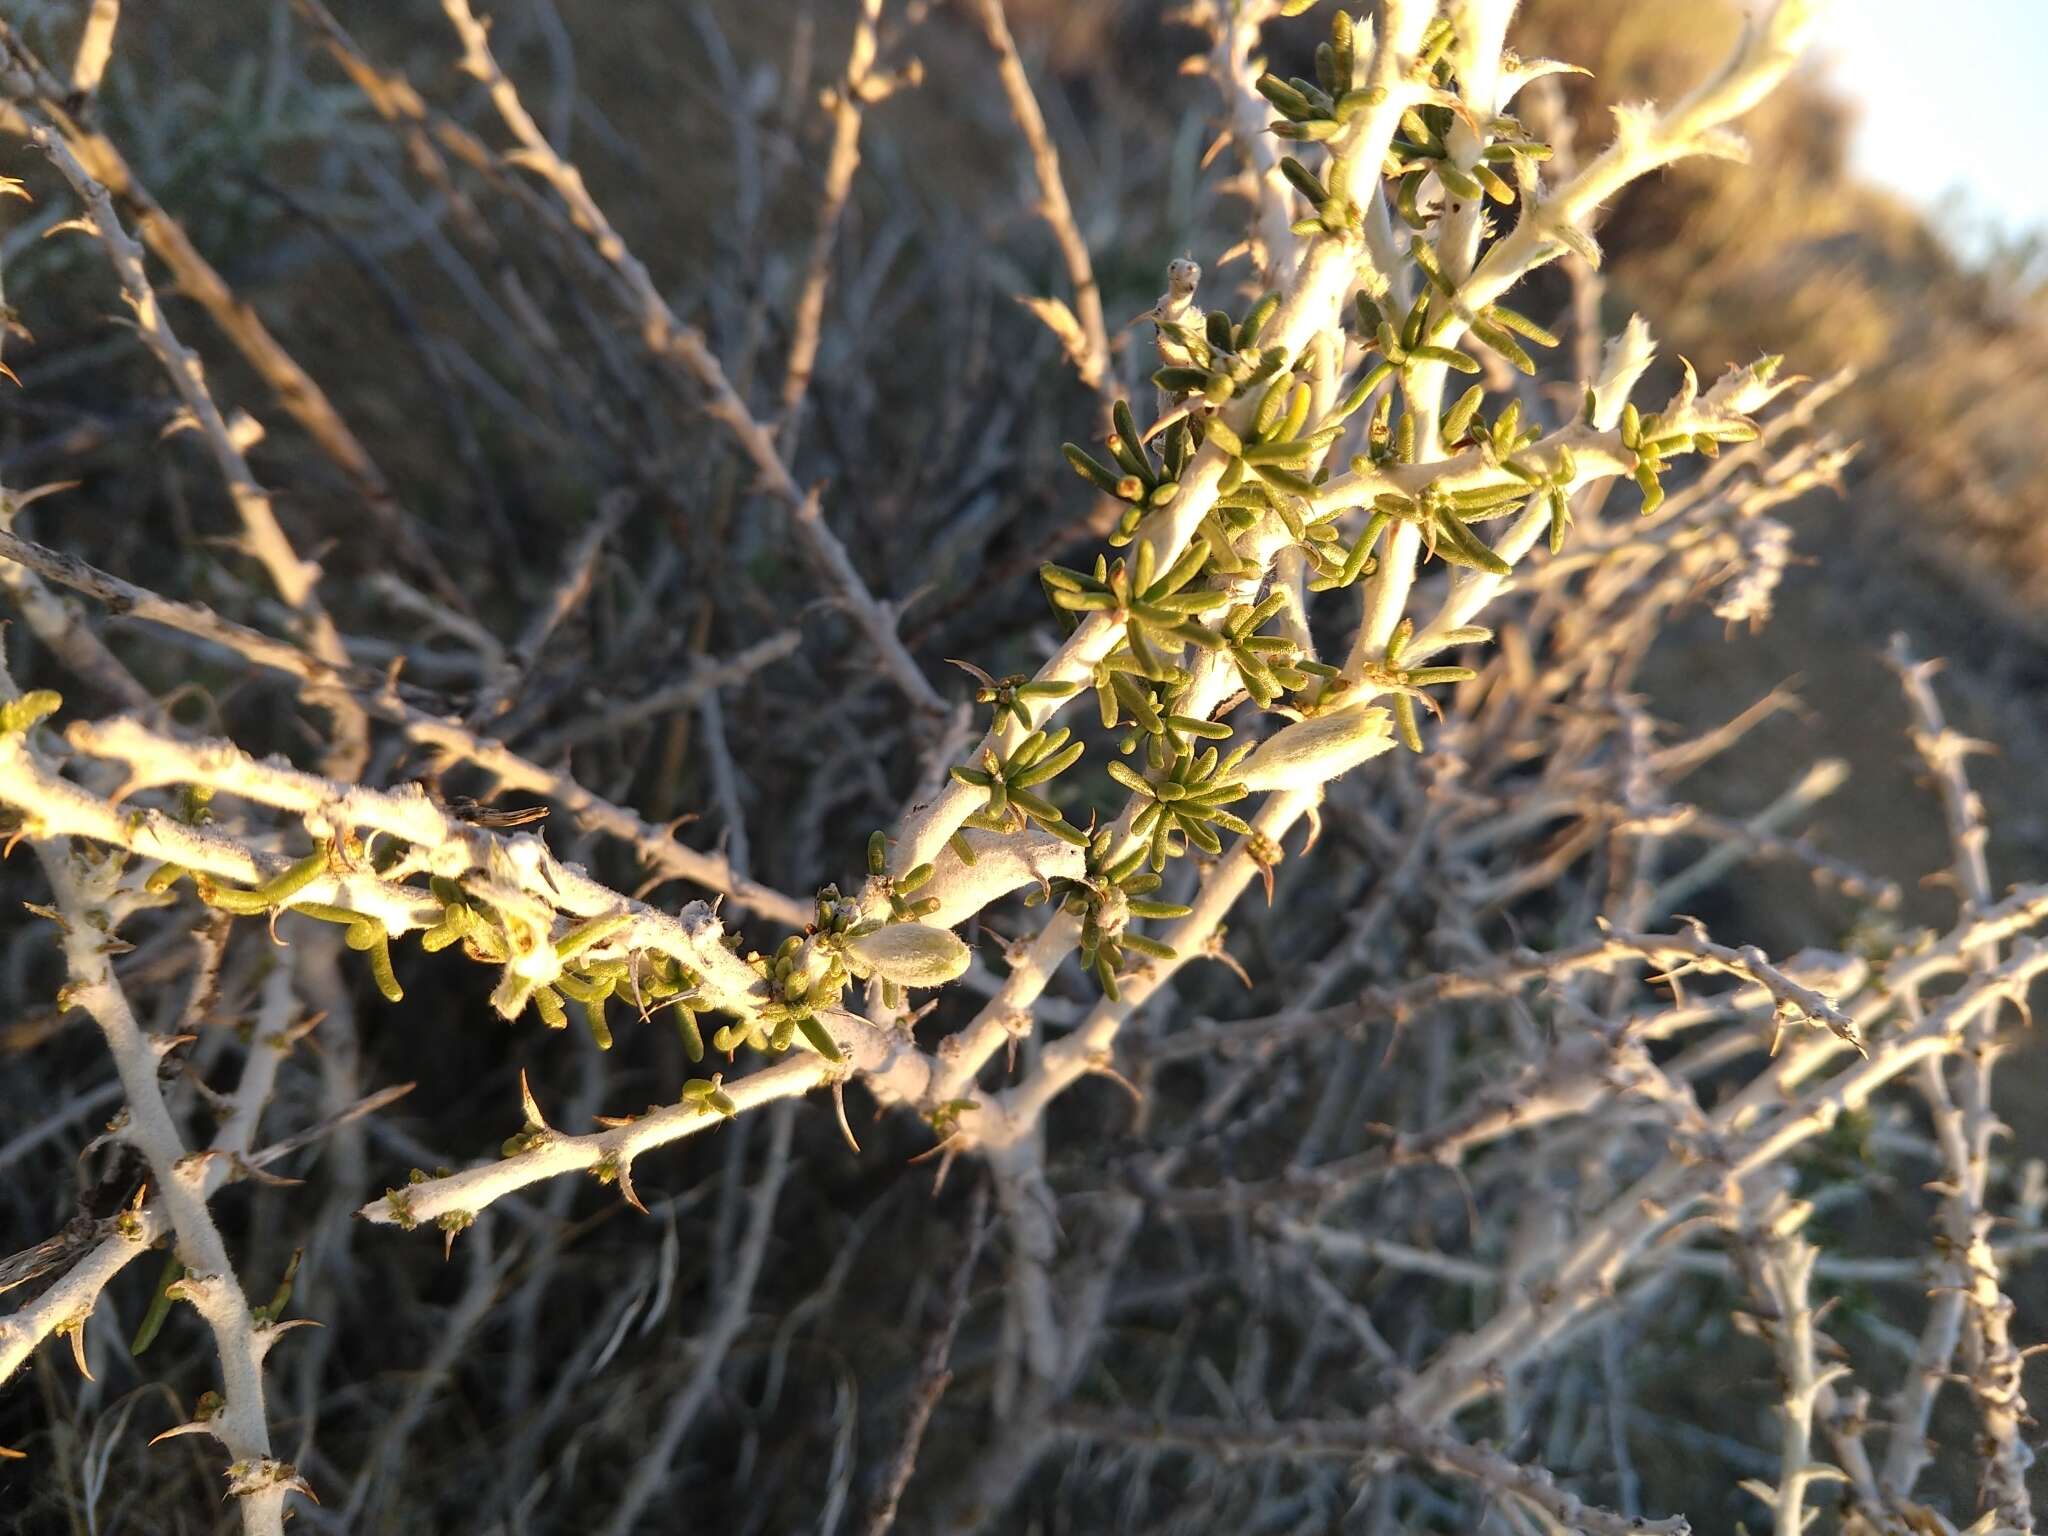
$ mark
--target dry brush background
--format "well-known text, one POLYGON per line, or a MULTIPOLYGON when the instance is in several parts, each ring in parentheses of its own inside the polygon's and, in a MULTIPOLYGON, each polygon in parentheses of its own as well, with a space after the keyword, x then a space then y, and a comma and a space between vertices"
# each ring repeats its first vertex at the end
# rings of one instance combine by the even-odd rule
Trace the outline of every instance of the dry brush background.
MULTIPOLYGON (((1641 408, 1771 351, 1806 379, 1755 412, 1766 435, 1675 473, 1652 518, 1625 477, 1576 492, 1572 542, 1525 565, 1425 739, 1342 778, 1204 960, 1176 971, 1007 1161, 950 1101, 754 1100, 704 1135, 614 1167, 573 1143, 697 1076, 670 1012, 610 1014, 615 1043, 498 1016, 479 966, 393 937, 388 991, 339 924, 140 904, 111 956, 76 921, 101 898, 32 817, 6 864, 0 1023, 0 1342, 113 1242, 141 1164, 99 1134, 122 1103, 110 1013, 163 1040, 160 1132, 222 1150, 195 1170, 251 1308, 293 1278, 266 1378, 269 1452, 316 1492, 294 1523, 361 1531, 1285 1531, 1798 1530, 2033 1530, 2020 1350, 2044 1335, 2039 1050, 2023 1029, 2048 862, 2048 527, 2035 433, 2048 293, 2025 257, 1970 267, 1904 202, 1845 173, 1846 109, 1804 68, 1742 121, 1752 163, 1686 162, 1629 187, 1598 222, 1606 261, 1542 267, 1513 302, 1563 338, 1528 382, 1481 347, 1482 381, 1561 432, 1632 313, 1659 338, 1641 408), (412 1171, 486 1165, 540 1115, 594 1171, 524 1184, 449 1237, 358 1219, 412 1171)), ((1250 98, 1204 67, 1236 6, 1024 3, 736 4, 504 0, 487 35, 500 95, 465 6, 129 7, 88 91, 73 61, 111 7, 35 0, 4 16, 7 313, 0 475, 17 563, 1 563, 10 676, 64 702, 0 773, 0 804, 44 803, 58 762, 97 793, 178 812, 178 785, 212 775, 253 886, 299 855, 321 792, 200 757, 214 738, 370 789, 355 811, 489 880, 522 833, 653 909, 632 931, 652 951, 693 940, 665 918, 700 900, 769 953, 979 738, 963 657, 997 678, 1035 671, 1061 639, 1036 571, 1093 559, 1117 514, 1062 462, 1061 442, 1099 443, 1111 394, 1153 414, 1151 309, 1173 257, 1203 263, 1202 303, 1244 314, 1271 205, 1220 133, 1250 98), (162 299, 160 334, 121 297, 120 248, 62 172, 70 154, 162 299), (511 88, 533 127, 588 183, 512 152, 511 88), (216 419, 173 388, 161 352, 202 357, 216 419), (1050 201, 1033 135, 1059 152, 1050 201), (1050 327, 1019 295, 1069 303, 1050 327)), ((163 1266, 149 1251, 35 1350, 0 1392, 1 1523, 29 1532, 229 1530, 250 1517, 210 1434, 164 1439, 236 1370, 200 1293, 131 1358, 163 1266)), ((1617 102, 1677 99, 1736 43, 1739 17, 1686 0, 1527 0, 1511 40, 1592 71, 1531 86, 1517 109, 1565 175, 1606 141, 1617 102)), ((932 1062, 980 1023, 993 1084, 1026 1080, 1093 1015, 1099 982, 1069 965, 1005 1038, 1000 988, 1045 915, 1019 892, 961 923, 974 963, 914 1028, 932 1062)), ((1330 0, 1269 33, 1276 71, 1311 75, 1330 0)), ((575 870, 524 865, 579 915, 575 870)))

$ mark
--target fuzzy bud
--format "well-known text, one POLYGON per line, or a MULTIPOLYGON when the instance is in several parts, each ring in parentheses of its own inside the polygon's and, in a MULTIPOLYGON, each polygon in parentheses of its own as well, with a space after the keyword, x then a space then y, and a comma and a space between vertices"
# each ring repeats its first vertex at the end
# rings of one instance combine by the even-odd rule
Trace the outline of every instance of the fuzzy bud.
POLYGON ((885 981, 904 987, 935 987, 956 979, 967 970, 969 954, 965 943, 948 930, 917 923, 895 923, 844 944, 850 963, 880 976, 885 981))
POLYGON ((1390 749, 1394 742, 1390 712, 1381 706, 1355 705, 1290 724, 1262 743, 1245 762, 1238 777, 1252 791, 1310 789, 1325 783, 1390 749))

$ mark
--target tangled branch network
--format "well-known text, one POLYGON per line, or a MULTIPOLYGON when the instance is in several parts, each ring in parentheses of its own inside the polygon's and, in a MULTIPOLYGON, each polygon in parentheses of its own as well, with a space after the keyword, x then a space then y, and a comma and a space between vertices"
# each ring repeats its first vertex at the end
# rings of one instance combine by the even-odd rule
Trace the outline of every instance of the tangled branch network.
MULTIPOLYGON (((1138 333, 1153 347, 1141 426, 1044 116, 997 0, 974 10, 1075 296, 1029 305, 1098 400, 1108 429, 1066 449, 1108 548, 1037 572, 1052 626, 1027 670, 929 674, 827 489, 796 468, 867 110, 920 83, 881 62, 882 3, 868 0, 829 105, 830 153, 775 416, 757 416, 748 379, 684 319, 556 146, 465 0, 444 0, 466 72, 496 126, 469 130, 381 73, 314 0, 297 8, 419 166, 472 176, 527 214, 659 408, 681 394, 788 530, 879 685, 908 707, 918 786, 862 869, 796 900, 752 875, 720 692, 797 654, 795 632, 700 658, 680 681, 523 751, 518 703, 639 493, 601 499, 524 631, 509 641, 435 587, 431 546, 332 406, 141 188, 91 114, 117 7, 99 4, 77 68, 52 72, 5 33, 10 121, 47 158, 95 242, 268 587, 248 622, 0 530, 18 675, 0 709, 0 802, 46 881, 62 1008, 100 1028, 124 1105, 105 1132, 141 1169, 119 1205, 36 1266, 43 1289, 0 1321, 0 1381, 50 1339, 68 1340, 82 1370, 97 1307, 128 1264, 161 1247, 170 1260, 157 1301, 188 1304, 211 1331, 220 1383, 175 1431, 211 1437, 228 1455, 227 1491, 247 1532, 276 1532, 296 1512, 347 1528, 397 1453, 380 1441, 342 1513, 314 1503, 310 1435, 287 1456, 274 1429, 265 1365, 288 1320, 291 1276, 267 1305, 252 1305, 213 1197, 297 1148, 336 1135, 389 1101, 331 1094, 324 1113, 266 1148, 262 1123, 336 987, 322 965, 360 955, 358 976, 395 1010, 415 951, 466 956, 477 999, 508 1021, 567 1028, 573 1015, 598 1051, 625 1021, 665 1021, 699 1073, 642 1113, 525 1078, 502 1145, 449 1170, 393 1167, 354 1215, 478 1245, 477 1315, 499 1285, 491 1209, 589 1174, 646 1213, 637 1182, 649 1155, 747 1116, 780 1116, 703 1367, 585 1529, 636 1528, 748 1314, 788 1157, 794 1098, 856 1086, 923 1120, 942 1163, 985 1167, 1006 1266, 989 1399, 1003 1427, 929 1496, 943 1529, 995 1519, 1036 1467, 1063 1455, 1103 1480, 1172 1456, 1210 1469, 1216 1504, 1265 1529, 1682 1531, 1682 1514, 1652 1514, 1630 1455, 1617 1341, 1661 1309, 1741 1318, 1765 1342, 1777 1439, 1736 1461, 1752 1528, 2031 1531, 2029 1420, 2007 1266, 2034 1242, 2005 1235, 1991 1072, 2037 976, 2048 886, 1996 895, 1982 819, 1929 667, 1896 652, 1914 739, 1947 818, 1960 912, 1945 934, 1907 934, 1887 917, 1899 893, 1784 829, 1840 782, 1825 763, 1758 815, 1720 816, 1671 795, 1784 705, 1776 695, 1722 727, 1663 741, 1632 685, 1652 643, 1704 591, 1727 622, 1760 625, 1786 562, 1788 527, 1772 513, 1836 480, 1848 451, 1809 427, 1837 381, 1811 385, 1775 357, 1699 384, 1689 363, 1652 398, 1646 324, 1583 339, 1588 367, 1565 378, 1541 359, 1562 337, 1507 302, 1525 279, 1559 273, 1598 323, 1600 211, 1637 179, 1694 156, 1740 157, 1734 124, 1794 68, 1812 25, 1803 0, 1764 5, 1718 70, 1669 106, 1622 111, 1607 147, 1581 161, 1559 149, 1557 75, 1506 46, 1512 4, 1382 0, 1375 22, 1338 10, 1314 50, 1314 79, 1266 71, 1267 23, 1314 8, 1275 0, 1199 0, 1187 7, 1249 210, 1237 263, 1256 272, 1242 300, 1205 310, 1193 260, 1176 261, 1138 333), (197 301, 418 559, 421 586, 389 578, 412 612, 468 639, 474 702, 454 714, 346 634, 248 455, 261 430, 218 404, 196 351, 172 329, 151 257, 197 301), (1148 1223, 1198 1254, 1201 1222, 1230 1227, 1173 1285, 1234 1285, 1299 1302, 1301 1379, 1353 1367, 1304 1413, 1263 1343, 1193 1412, 1119 1329, 1119 1281, 1148 1223), (1938 1172, 1928 1260, 1833 1256, 1799 1163, 1896 1089, 1917 1091, 1926 1129, 1892 1124, 1938 1172), (721 852, 691 848, 561 762, 569 748, 639 718, 696 711, 726 829, 721 852), (260 757, 186 724, 123 652, 140 629, 290 693, 319 727, 317 748, 260 757), (1198 1068, 1188 1123, 1096 1190, 1076 1233, 1062 1232, 1077 1187, 1058 1106, 1092 1077, 1139 1089, 1144 1115, 1167 1073, 1198 1068), (1866 917, 1840 952, 1721 942, 1682 914, 1733 869, 1775 862, 1866 917), (440 790, 440 773, 544 801, 706 897, 672 909, 573 863, 548 831, 440 790), (206 1133, 180 1074, 231 945, 278 946, 206 1133), (1825 1333, 1814 1286, 1854 1271, 1872 1284, 1931 1284, 1918 1331, 1894 1325, 1867 1365, 1825 1333), (1312 950, 1283 937, 1234 958, 1225 927, 1255 885, 1282 911, 1319 904, 1312 950), (151 945, 193 948, 192 1005, 165 1019, 130 958, 151 945), (1257 1017, 1213 1018, 1192 1008, 1194 966, 1215 962, 1273 1005, 1257 1017), (1976 1419, 1969 1445, 1943 1459, 1928 1438, 1937 1396, 1959 1381, 1976 1419), (1980 1508, 1957 1520, 1918 1500, 1937 1461, 1965 1462, 1980 1508), (1570 1394, 1598 1397, 1612 1466, 1597 1480, 1566 1420, 1570 1394), (1287 1143, 1279 1167, 1245 1174, 1247 1127, 1287 1143), (97 717, 20 663, 118 707, 97 717), (1248 1471, 1295 1467, 1286 1502, 1248 1471), (1881 1416, 1860 1380, 1896 1376, 1881 1416), (1006 928, 994 976, 974 944, 1006 928)), ((979 1228, 875 1529, 887 1529, 930 1417, 979 1252, 979 1228)))

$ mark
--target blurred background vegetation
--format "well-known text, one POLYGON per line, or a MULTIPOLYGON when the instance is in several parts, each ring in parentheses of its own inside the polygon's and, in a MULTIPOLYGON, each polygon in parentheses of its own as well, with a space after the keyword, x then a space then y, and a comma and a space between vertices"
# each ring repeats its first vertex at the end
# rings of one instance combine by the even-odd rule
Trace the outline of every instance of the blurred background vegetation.
MULTIPOLYGON (((807 642, 775 679, 732 698, 749 743, 754 872, 793 891, 858 867, 861 843, 905 792, 832 744, 901 732, 898 710, 721 443, 674 429, 670 385, 618 350, 520 204, 473 177, 442 187, 282 0, 236 7, 131 5, 99 116, 142 180, 321 384, 375 456, 432 555, 494 634, 514 635, 607 486, 630 485, 664 552, 621 558, 551 664, 580 679, 569 697, 538 687, 513 723, 540 754, 573 752, 579 778, 658 823, 714 803, 690 710, 572 746, 549 731, 607 706, 588 679, 658 678, 796 626, 807 642)), ((1751 165, 1689 164, 1629 191, 1603 225, 1605 329, 1638 312, 1706 378, 1766 350, 1815 378, 1854 369, 1824 420, 1862 445, 1836 503, 1795 519, 1800 554, 1768 631, 1733 635, 1705 616, 1659 643, 1654 711, 1685 726, 1712 723, 1787 680, 1817 707, 1767 724, 1759 740, 1790 760, 1842 756, 1854 775, 1819 817, 1825 846, 1907 886, 1946 860, 1937 819, 1897 814, 1913 780, 1893 683, 1875 657, 1893 628, 1947 658, 1958 726, 2001 747, 1973 772, 1992 809, 1995 885, 2048 856, 2048 466, 2036 421, 2048 407, 2048 284, 2024 247, 1959 256, 1935 219, 1850 170, 1851 108, 1818 73, 1798 78, 1746 121, 1751 165)), ((911 603, 904 630, 921 655, 1015 671, 1042 616, 1031 571, 1100 537, 1058 444, 1088 434, 1100 406, 1016 296, 1065 288, 979 33, 949 4, 889 5, 884 59, 921 58, 923 82, 874 108, 835 262, 827 331, 799 461, 877 587, 911 603)), ((543 125, 744 390, 779 366, 814 226, 826 124, 815 98, 846 56, 847 6, 789 0, 499 0, 493 42, 543 125)), ((78 482, 32 509, 36 533, 154 586, 246 606, 219 501, 196 454, 158 446, 173 409, 157 369, 123 329, 102 256, 83 241, 39 238, 70 207, 31 151, 10 141, 0 164, 37 192, 0 237, 13 366, 26 387, 0 395, 0 482, 78 482)), ((784 1220, 822 1239, 779 1255, 752 1348, 774 1380, 724 1402, 708 1459, 742 1460, 756 1487, 816 1483, 843 1394, 914 1368, 921 1302, 949 1274, 964 1202, 904 1173, 918 1128, 868 1123, 856 1158, 816 1116, 784 1220), (789 1350, 774 1309, 831 1294, 843 1333, 789 1350)), ((1244 284, 1226 160, 1202 170, 1215 102, 1179 65, 1199 40, 1150 0, 1010 0, 1114 326, 1150 305, 1170 257, 1195 254, 1215 303, 1244 284)), ((546 1445, 478 1437, 503 1384, 453 1365, 362 1529, 479 1529, 477 1490, 516 1452, 553 1524, 675 1385, 654 1348, 593 1367, 577 1333, 560 1341, 575 1433, 546 1445)), ((217 392, 263 420, 253 463, 328 576, 324 589, 345 630, 382 633, 409 612, 385 577, 432 585, 189 303, 174 318, 206 354, 217 392)), ((1589 68, 1560 87, 1590 149, 1617 101, 1674 95, 1718 58, 1738 23, 1715 0, 1525 0, 1517 45, 1589 68)), ((470 998, 432 1050, 364 1028, 364 1080, 420 1079, 435 1144, 464 1155, 504 1134, 517 1067, 576 1082, 576 1043, 505 1032, 470 998)), ((363 55, 497 142, 436 6, 334 1, 363 55)), ((370 1402, 333 1406, 322 1444, 339 1465, 361 1466, 429 1355, 416 1328, 347 1331, 370 1402)), ((295 746, 269 695, 168 646, 135 665, 155 690, 192 683, 191 719, 257 748, 295 746)), ((601 1318, 649 1245, 604 1206, 565 1245, 549 1306, 601 1318)), ((0 1065, 19 1109, 98 1058, 98 1042, 32 1012, 0 1024, 0 1065)), ((1763 925, 1833 944, 1841 927, 1798 874, 1760 874, 1708 915, 1729 944, 1763 925)), ((369 1244, 349 1285, 454 1309, 466 1278, 426 1240, 369 1244)), ((149 1466, 164 1499, 148 1530, 196 1529, 218 1492, 198 1457, 159 1450, 149 1466)), ((0 1443, 44 1445, 70 1386, 47 1367, 0 1399, 0 1443)), ((740 1133, 674 1157, 683 1210, 748 1154, 740 1133)), ((11 7, 23 37, 63 60, 76 9, 40 0, 11 7)), ((0 1463, 0 1521, 73 1529, 0 1463)), ((462 690, 424 619, 401 652, 413 681, 462 690)), ((54 1231, 71 1193, 12 1189, 12 1229, 54 1231)), ((1521 306, 1547 324, 1572 298, 1553 270, 1521 306)), ((1748 812, 1757 789, 1735 777, 1701 796, 1748 812)), ((414 953, 406 985, 427 996, 447 968, 414 953)), ((341 1300, 309 1266, 307 1310, 339 1312, 341 1300)), ((2023 1315, 2048 1316, 2033 1278, 2018 1277, 2023 1315)), ((746 1518, 774 1530, 781 1504, 761 1496, 746 1518)), ((678 1060, 641 1060, 654 1097, 678 1060)), ((1145 348, 1126 345, 1120 375, 1142 378, 1145 348)), ((157 1347, 205 1355, 196 1328, 157 1347)), ((372 1167, 403 1166, 401 1150, 375 1145, 372 1167)))

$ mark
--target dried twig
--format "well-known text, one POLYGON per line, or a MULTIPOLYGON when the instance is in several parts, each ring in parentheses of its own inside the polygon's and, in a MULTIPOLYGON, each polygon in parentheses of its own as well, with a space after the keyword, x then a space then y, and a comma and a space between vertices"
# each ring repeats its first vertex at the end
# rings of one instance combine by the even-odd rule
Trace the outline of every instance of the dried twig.
POLYGON ((619 277, 637 312, 643 342, 656 357, 680 366, 710 398, 706 410, 733 435, 769 491, 788 508, 806 547, 831 576, 843 602, 865 634, 890 678, 913 705, 937 715, 947 707, 898 638, 894 616, 869 590, 842 542, 824 522, 817 491, 804 492, 785 465, 771 433, 756 420, 699 331, 681 323, 638 258, 631 252, 586 189, 580 172, 550 147, 490 50, 487 28, 473 13, 467 0, 444 0, 444 8, 464 47, 464 67, 486 86, 495 107, 520 144, 520 164, 545 180, 566 205, 575 224, 619 277))
MULTIPOLYGON (((312 653, 332 667, 346 667, 348 659, 339 635, 316 591, 319 568, 299 557, 276 517, 271 500, 252 475, 239 442, 211 396, 199 359, 172 332, 146 271, 142 251, 116 218, 107 189, 92 177, 64 139, 48 126, 31 122, 31 137, 71 184, 86 207, 118 275, 141 336, 157 356, 218 465, 243 526, 241 547, 262 566, 279 596, 300 617, 312 653)), ((363 770, 368 756, 368 722, 359 706, 344 691, 310 687, 306 696, 332 716, 338 741, 329 759, 330 771, 351 777, 363 770)))
POLYGON ((1034 307, 1047 306, 1047 318, 1067 348, 1084 385, 1099 392, 1109 386, 1109 346, 1101 298, 1087 244, 1078 227, 1060 169, 1059 159, 1008 25, 1002 0, 972 0, 973 13, 997 58, 997 73, 1012 115, 1028 147, 1038 188, 1038 209, 1058 243, 1074 296, 1072 311, 1043 299, 1026 300, 1034 307))
POLYGON ((967 1245, 949 1285, 942 1324, 928 1340, 900 1442, 891 1460, 865 1529, 867 1536, 886 1536, 895 1524, 899 1502, 915 1470, 924 1435, 932 1415, 952 1380, 948 1362, 967 1304, 970 1285, 988 1225, 988 1182, 977 1184, 967 1223, 967 1245))

